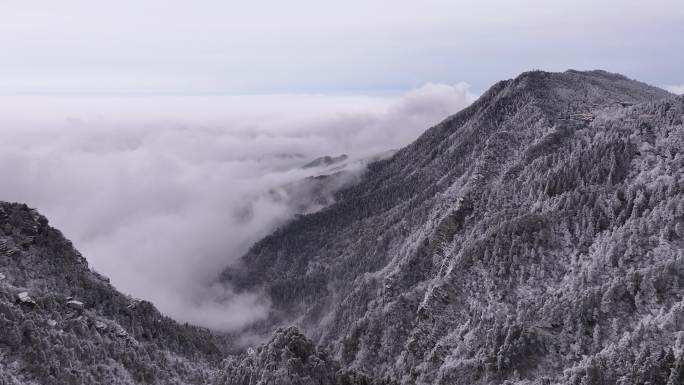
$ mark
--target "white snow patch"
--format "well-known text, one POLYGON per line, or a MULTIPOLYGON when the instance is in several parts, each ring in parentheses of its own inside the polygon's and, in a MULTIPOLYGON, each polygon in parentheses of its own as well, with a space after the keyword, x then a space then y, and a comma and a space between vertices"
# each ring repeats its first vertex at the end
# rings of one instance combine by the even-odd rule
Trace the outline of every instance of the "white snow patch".
POLYGON ((37 303, 29 296, 28 292, 19 292, 17 296, 19 301, 26 304, 31 304, 35 305, 37 303))
POLYGON ((75 300, 71 300, 67 301, 66 305, 71 308, 81 310, 79 309, 83 309, 84 305, 83 302, 75 300))

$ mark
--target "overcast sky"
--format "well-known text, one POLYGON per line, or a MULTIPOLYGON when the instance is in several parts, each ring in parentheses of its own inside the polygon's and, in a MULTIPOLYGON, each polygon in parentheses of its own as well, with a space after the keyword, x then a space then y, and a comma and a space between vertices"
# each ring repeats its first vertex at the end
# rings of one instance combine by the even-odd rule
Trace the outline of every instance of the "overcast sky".
POLYGON ((452 84, 465 80, 479 93, 497 80, 514 76, 524 70, 606 69, 657 85, 684 85, 684 3, 680 0, 615 0, 593 1, 503 0, 498 1, 414 0, 276 1, 268 0, 238 1, 120 0, 111 2, 76 0, 44 1, 0 1, 0 93, 162 93, 181 94, 346 93, 391 92, 418 87, 428 82, 452 84))

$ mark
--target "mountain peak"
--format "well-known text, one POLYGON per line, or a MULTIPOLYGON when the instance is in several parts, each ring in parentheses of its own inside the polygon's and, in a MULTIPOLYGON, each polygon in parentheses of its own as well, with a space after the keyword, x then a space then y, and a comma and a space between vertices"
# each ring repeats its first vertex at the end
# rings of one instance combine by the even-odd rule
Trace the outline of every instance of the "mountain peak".
POLYGON ((622 101, 626 101, 635 103, 656 100, 671 95, 662 89, 628 78, 623 75, 602 70, 579 71, 570 69, 564 72, 547 72, 538 70, 525 72, 514 78, 504 82, 506 86, 502 91, 515 92, 522 94, 532 94, 549 106, 553 104, 584 103, 589 107, 595 107, 622 101))
POLYGON ((380 376, 388 375, 408 384, 481 384, 511 382, 529 383, 540 377, 551 383, 614 383, 620 377, 631 383, 659 381, 653 376, 678 376, 675 361, 684 366, 684 355, 668 356, 667 351, 678 351, 670 326, 649 325, 647 333, 630 334, 658 313, 668 325, 682 315, 677 304, 684 288, 658 282, 680 282, 682 231, 682 223, 680 178, 683 101, 660 89, 606 71, 570 71, 555 73, 534 70, 496 84, 472 105, 426 131, 420 138, 388 159, 371 164, 360 182, 337 193, 335 203, 314 214, 302 216, 256 244, 241 260, 242 266, 227 269, 222 277, 239 289, 266 292, 273 304, 270 318, 251 329, 266 334, 279 325, 296 324, 318 344, 329 348, 342 364, 380 376), (640 351, 644 338, 659 352, 640 351))

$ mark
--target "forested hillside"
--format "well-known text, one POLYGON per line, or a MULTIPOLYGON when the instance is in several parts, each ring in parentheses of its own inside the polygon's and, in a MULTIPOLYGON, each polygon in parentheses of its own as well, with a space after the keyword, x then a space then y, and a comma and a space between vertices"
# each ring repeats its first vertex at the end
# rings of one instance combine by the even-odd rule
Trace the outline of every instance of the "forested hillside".
POLYGON ((390 385, 391 381, 380 382, 344 367, 294 328, 277 331, 268 342, 239 356, 224 354, 220 348, 226 339, 205 329, 179 324, 158 312, 151 303, 123 295, 110 285, 108 279, 88 268, 87 262, 57 230, 49 226, 47 219, 26 205, 0 202, 0 385, 39 384, 45 385, 108 384, 279 384, 390 385))
POLYGON ((345 365, 376 377, 389 377, 406 384, 578 383, 683 383, 682 333, 684 329, 684 155, 684 99, 616 74, 601 71, 553 73, 534 71, 495 85, 470 107, 438 124, 390 159, 371 164, 360 183, 338 192, 335 205, 292 222, 255 245, 239 264, 224 271, 223 280, 244 290, 266 290, 273 304, 270 318, 250 331, 267 335, 276 327, 294 323, 345 365))
POLYGON ((191 326, 182 326, 162 315, 148 302, 127 297, 114 289, 106 278, 89 269, 86 261, 58 231, 48 225, 47 219, 25 205, 0 203, 0 384, 121 384, 144 383, 173 384, 204 384, 213 379, 213 372, 223 358, 209 331, 191 326))

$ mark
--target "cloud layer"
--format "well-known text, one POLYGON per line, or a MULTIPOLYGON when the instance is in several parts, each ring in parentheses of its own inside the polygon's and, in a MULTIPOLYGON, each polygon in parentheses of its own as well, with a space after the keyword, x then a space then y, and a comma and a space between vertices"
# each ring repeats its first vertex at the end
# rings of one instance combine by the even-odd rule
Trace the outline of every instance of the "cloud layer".
POLYGON ((209 284, 223 268, 243 254, 251 244, 287 220, 298 210, 286 196, 292 191, 280 187, 321 171, 299 167, 317 156, 347 153, 354 160, 406 145, 428 127, 470 103, 467 85, 429 84, 401 96, 388 97, 303 95, 184 97, 54 97, 28 96, 0 97, 0 136, 0 199, 25 202, 47 215, 53 224, 70 237, 96 270, 109 276, 120 290, 154 302, 161 310, 179 320, 223 330, 236 329, 264 315, 268 305, 256 293, 240 296, 209 284))
POLYGON ((664 86, 663 88, 670 92, 671 92, 678 95, 683 95, 684 93, 684 84, 680 85, 672 85, 664 86))

